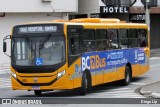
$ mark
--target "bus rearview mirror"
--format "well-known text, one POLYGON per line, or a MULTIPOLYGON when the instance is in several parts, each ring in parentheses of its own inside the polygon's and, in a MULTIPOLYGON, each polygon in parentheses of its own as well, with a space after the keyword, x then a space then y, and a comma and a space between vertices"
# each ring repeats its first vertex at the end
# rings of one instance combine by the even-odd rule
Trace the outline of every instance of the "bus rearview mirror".
POLYGON ((3 42, 3 52, 5 53, 7 49, 7 43, 5 42, 3 42))
POLYGON ((6 40, 9 39, 11 39, 11 35, 9 35, 3 38, 3 50, 4 54, 5 54, 10 57, 12 57, 10 55, 6 54, 7 48, 7 44, 6 40))

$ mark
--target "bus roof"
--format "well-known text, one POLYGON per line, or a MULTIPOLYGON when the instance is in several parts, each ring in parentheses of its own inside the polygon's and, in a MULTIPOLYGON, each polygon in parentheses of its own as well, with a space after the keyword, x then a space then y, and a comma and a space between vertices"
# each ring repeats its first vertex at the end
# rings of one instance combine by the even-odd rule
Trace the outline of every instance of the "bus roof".
POLYGON ((52 23, 59 24, 74 25, 82 25, 87 28, 90 27, 92 28, 93 26, 93 28, 98 27, 104 27, 111 28, 109 27, 122 28, 120 27, 124 28, 122 27, 134 28, 138 27, 142 28, 140 27, 144 28, 148 28, 149 27, 145 24, 139 23, 128 23, 124 21, 120 21, 119 19, 113 18, 82 18, 78 19, 75 19, 67 21, 65 20, 60 20, 62 19, 58 20, 48 21, 35 22, 27 23, 24 25, 28 24, 26 25, 37 24, 54 24, 52 23))

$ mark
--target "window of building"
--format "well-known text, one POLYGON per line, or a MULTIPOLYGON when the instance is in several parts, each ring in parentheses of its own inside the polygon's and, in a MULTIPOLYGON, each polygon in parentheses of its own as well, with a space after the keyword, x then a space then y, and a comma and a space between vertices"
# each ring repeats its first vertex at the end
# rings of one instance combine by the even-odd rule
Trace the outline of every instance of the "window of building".
POLYGON ((121 6, 130 6, 132 1, 133 0, 120 0, 121 4, 120 2, 121 6))
POLYGON ((128 36, 129 44, 129 48, 139 47, 138 46, 138 42, 137 33, 137 29, 129 29, 128 36))
POLYGON ((95 51, 96 47, 95 49, 95 30, 93 29, 84 29, 83 32, 83 39, 84 47, 84 51, 87 52, 95 51))
POLYGON ((119 6, 120 4, 120 0, 100 0, 107 6, 119 6))
MULTIPOLYGON (((157 6, 157 0, 150 0, 150 4, 152 7, 157 6)), ((144 5, 146 4, 146 0, 141 0, 144 5)))
POLYGON ((119 29, 119 45, 121 46, 118 46, 122 49, 124 49, 128 48, 128 39, 127 34, 128 36, 128 30, 126 29, 119 29))
POLYGON ((103 29, 98 29, 97 28, 95 37, 96 41, 96 50, 99 51, 107 50, 108 48, 108 43, 107 30, 103 29))
POLYGON ((118 49, 119 48, 118 41, 118 30, 116 29, 108 29, 107 34, 108 34, 109 44, 109 48, 112 49, 118 49))
POLYGON ((87 14, 78 14, 76 15, 69 15, 69 20, 80 18, 87 18, 88 17, 87 14))

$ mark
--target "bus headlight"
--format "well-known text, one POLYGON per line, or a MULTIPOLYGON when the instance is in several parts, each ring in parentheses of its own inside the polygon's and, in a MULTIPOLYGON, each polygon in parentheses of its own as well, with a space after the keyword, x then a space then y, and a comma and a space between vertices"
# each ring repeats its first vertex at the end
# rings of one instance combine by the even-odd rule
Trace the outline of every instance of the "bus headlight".
POLYGON ((58 73, 57 78, 58 79, 62 77, 64 74, 65 76, 65 70, 63 70, 63 71, 58 73))
POLYGON ((16 79, 17 79, 17 75, 15 73, 11 72, 11 75, 16 79))

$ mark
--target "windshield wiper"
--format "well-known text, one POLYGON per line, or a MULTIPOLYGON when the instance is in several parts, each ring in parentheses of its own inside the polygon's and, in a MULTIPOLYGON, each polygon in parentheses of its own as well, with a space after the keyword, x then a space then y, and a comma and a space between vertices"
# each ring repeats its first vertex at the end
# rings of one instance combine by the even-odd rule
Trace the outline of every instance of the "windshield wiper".
POLYGON ((50 33, 48 36, 47 34, 47 36, 43 42, 39 45, 39 49, 40 49, 44 48, 44 44, 50 39, 51 35, 50 33))
POLYGON ((23 36, 25 41, 27 45, 30 50, 28 63, 32 65, 32 64, 34 60, 34 49, 33 51, 31 40, 24 34, 23 36))
POLYGON ((32 50, 31 47, 32 49, 31 43, 30 45, 30 41, 28 37, 25 36, 27 35, 23 35, 24 38, 26 42, 28 47, 32 50))

